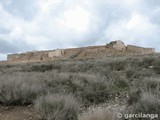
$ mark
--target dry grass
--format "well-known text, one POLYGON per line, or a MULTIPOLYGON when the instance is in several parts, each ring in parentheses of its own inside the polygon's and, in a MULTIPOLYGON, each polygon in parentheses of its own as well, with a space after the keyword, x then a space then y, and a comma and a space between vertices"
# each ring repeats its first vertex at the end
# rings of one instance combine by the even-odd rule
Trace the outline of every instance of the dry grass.
POLYGON ((80 106, 76 99, 73 96, 69 95, 61 95, 55 94, 51 94, 40 98, 35 101, 35 108, 38 112, 40 114, 40 118, 42 119, 49 120, 77 120, 77 118, 80 108, 80 106))
POLYGON ((44 91, 45 85, 46 84, 42 84, 44 83, 38 80, 33 77, 35 76, 29 76, 33 74, 31 74, 25 75, 27 74, 19 73, 15 73, 15 74, 3 76, 0 79, 0 101, 2 104, 11 105, 21 105, 30 104, 34 102, 32 101, 42 94, 44 94, 45 90, 44 91), (32 79, 34 78, 34 82, 32 79))
MULTIPOLYGON (((81 101, 83 107, 88 107, 92 105, 97 105, 103 103, 107 101, 114 101, 116 97, 125 104, 125 101, 128 100, 128 106, 133 107, 133 110, 145 111, 157 113, 159 108, 160 93, 160 81, 159 83, 160 75, 160 64, 158 56, 144 56, 146 57, 123 58, 110 58, 95 60, 96 59, 89 60, 69 61, 59 61, 47 63, 31 63, 27 64, 7 65, 0 65, 0 103, 10 105, 18 105, 31 104, 38 96, 40 98, 38 102, 36 102, 36 106, 39 106, 40 112, 43 116, 49 116, 53 117, 52 114, 56 109, 44 108, 42 104, 45 99, 45 107, 47 102, 52 105, 60 101, 53 97, 56 94, 62 94, 64 95, 73 94, 78 101, 81 101), (46 96, 44 97, 40 97, 49 93, 50 93, 51 97, 46 96), (126 98, 125 94, 129 94, 129 98, 126 98), (119 95, 122 95, 121 99, 120 100, 119 95), (145 93, 145 98, 143 94, 143 93, 145 93), (50 112, 45 112, 49 110, 50 112), (149 110, 153 109, 153 111, 149 110), (146 105, 146 107, 143 106, 146 105), (154 108, 151 107, 154 106, 154 108)), ((105 115, 106 110, 97 110, 96 112, 92 111, 82 115, 80 119, 85 116, 87 120, 94 119, 107 119, 105 115)), ((70 101, 71 97, 67 97, 62 99, 62 97, 56 97, 62 101, 63 101, 61 105, 63 106, 70 101)), ((72 107, 67 109, 73 109, 72 114, 74 110, 72 107)), ((73 106, 69 102, 70 106, 73 106)), ((68 113, 66 109, 64 110, 68 113)))
POLYGON ((93 109, 94 108, 91 109, 80 115, 79 114, 79 119, 77 120, 113 120, 113 113, 110 111, 104 108, 95 108, 93 109))
MULTIPOLYGON (((159 95, 157 96, 152 94, 146 93, 142 93, 140 96, 140 97, 136 103, 132 105, 132 108, 130 109, 130 113, 135 114, 139 113, 148 114, 157 114, 155 115, 160 116, 160 102, 159 98, 156 98, 160 96, 159 95)), ((147 120, 152 120, 149 118, 144 118, 147 120)))

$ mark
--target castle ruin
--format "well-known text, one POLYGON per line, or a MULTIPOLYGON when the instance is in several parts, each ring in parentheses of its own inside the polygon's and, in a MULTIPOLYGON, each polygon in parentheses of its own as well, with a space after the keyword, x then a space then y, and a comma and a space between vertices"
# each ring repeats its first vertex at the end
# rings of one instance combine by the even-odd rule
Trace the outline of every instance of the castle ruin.
POLYGON ((126 46, 125 45, 121 40, 116 40, 118 41, 113 41, 108 44, 106 44, 106 48, 112 48, 123 51, 126 50, 126 46))
POLYGON ((18 54, 11 54, 7 56, 7 61, 11 63, 20 62, 26 62, 24 63, 30 62, 34 62, 47 61, 54 60, 73 59, 79 59, 94 58, 98 58, 110 56, 115 56, 134 55, 140 55, 156 53, 154 48, 146 48, 130 45, 126 45, 120 40, 116 40, 118 41, 113 41, 108 44, 100 46, 93 46, 77 48, 63 49, 52 50, 44 51, 35 51, 18 54))

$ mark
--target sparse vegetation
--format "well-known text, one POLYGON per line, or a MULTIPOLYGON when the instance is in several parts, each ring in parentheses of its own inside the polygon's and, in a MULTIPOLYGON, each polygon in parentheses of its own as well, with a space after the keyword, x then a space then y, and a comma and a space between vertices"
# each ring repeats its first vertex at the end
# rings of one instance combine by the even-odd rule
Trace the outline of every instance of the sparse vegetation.
POLYGON ((113 119, 114 117, 113 113, 104 108, 94 108, 96 109, 91 109, 87 111, 83 114, 81 115, 79 115, 79 119, 77 120, 115 120, 113 119))
POLYGON ((51 94, 41 97, 35 101, 35 108, 38 112, 40 114, 40 118, 42 119, 49 120, 77 120, 78 118, 78 114, 80 109, 80 105, 74 97, 70 95, 64 95, 54 94, 51 94))
MULTIPOLYGON (((142 93, 140 97, 136 103, 135 104, 134 103, 130 112, 134 114, 138 113, 149 114, 153 114, 159 116, 160 114, 160 105, 159 96, 156 96, 152 94, 146 93, 142 93)), ((155 118, 144 118, 147 120, 153 119, 155 118)), ((155 116, 150 116, 153 117, 155 116)))
MULTIPOLYGON (((160 93, 159 95, 160 87, 159 75, 160 67, 159 56, 146 56, 144 57, 109 58, 101 59, 76 60, 78 61, 70 60, 60 61, 44 63, 30 63, 24 64, 4 65, 0 65, 0 103, 4 105, 18 105, 35 104, 35 108, 38 110, 41 115, 41 118, 48 120, 76 120, 77 118, 79 102, 80 102, 83 109, 87 108, 92 105, 96 105, 106 103, 109 101, 116 102, 120 101, 127 106, 132 109, 129 111, 135 112, 137 111, 146 113, 150 112, 159 114, 160 104, 160 93), (55 111, 59 112, 56 115, 51 113, 55 113, 55 111), (58 117, 62 116, 62 118, 58 117)), ((93 117, 95 113, 87 113, 79 118, 81 120, 84 118, 87 120, 94 120, 93 117)), ((98 113, 101 117, 95 118, 95 120, 112 119, 107 116, 107 118, 102 114, 109 111, 105 111, 98 113)))
POLYGON ((160 74, 160 58, 156 59, 153 63, 153 65, 154 71, 158 74, 160 74))
POLYGON ((45 93, 44 87, 45 89, 45 84, 43 84, 43 82, 37 80, 36 76, 31 76, 35 74, 31 74, 17 73, 12 73, 12 75, 1 75, 0 82, 0 101, 2 104, 9 105, 22 105, 29 104, 33 103, 33 100, 37 97, 45 93))

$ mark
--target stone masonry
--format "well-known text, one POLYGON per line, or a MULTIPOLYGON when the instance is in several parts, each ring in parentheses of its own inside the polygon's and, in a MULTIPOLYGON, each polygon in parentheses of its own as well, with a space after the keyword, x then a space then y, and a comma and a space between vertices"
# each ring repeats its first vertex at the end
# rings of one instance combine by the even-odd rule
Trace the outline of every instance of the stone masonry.
POLYGON ((53 51, 48 52, 48 56, 49 58, 60 57, 64 55, 64 50, 58 49, 53 51))
POLYGON ((101 46, 93 46, 78 48, 62 49, 43 51, 35 51, 18 54, 11 54, 7 56, 7 61, 11 63, 13 63, 26 62, 24 63, 31 62, 48 61, 52 60, 69 59, 79 59, 94 58, 98 58, 110 56, 114 56, 121 55, 121 56, 126 55, 138 55, 151 54, 155 53, 155 49, 153 48, 145 48, 131 45, 127 45, 127 46, 120 40, 116 40, 118 41, 113 41, 108 44, 101 46))
POLYGON ((121 40, 116 40, 118 41, 113 41, 108 44, 106 44, 106 48, 114 48, 114 49, 123 51, 126 50, 126 46, 125 45, 121 40))

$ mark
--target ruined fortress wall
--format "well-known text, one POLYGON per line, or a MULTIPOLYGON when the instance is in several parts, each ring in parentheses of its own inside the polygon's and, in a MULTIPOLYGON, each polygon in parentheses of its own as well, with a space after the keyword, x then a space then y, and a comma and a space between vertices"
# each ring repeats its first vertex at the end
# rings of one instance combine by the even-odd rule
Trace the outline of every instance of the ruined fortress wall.
POLYGON ((11 54, 7 55, 7 60, 10 62, 12 62, 18 59, 19 59, 19 54, 11 54))
POLYGON ((122 51, 126 50, 126 48, 125 44, 121 41, 112 41, 114 42, 110 42, 109 44, 106 44, 106 48, 111 49, 121 50, 119 51, 123 50, 122 51))
POLYGON ((64 50, 58 49, 59 50, 50 51, 48 52, 48 56, 49 58, 60 57, 63 55, 64 55, 64 50))
POLYGON ((73 48, 65 49, 64 52, 63 58, 67 58, 65 59, 70 58, 74 58, 72 57, 77 58, 81 58, 93 56, 96 54, 100 53, 100 51, 102 51, 106 50, 106 49, 105 45, 101 46, 93 46, 85 47, 77 48, 73 48))
POLYGON ((130 51, 142 54, 146 54, 155 53, 155 49, 153 48, 145 48, 131 45, 128 45, 127 47, 127 51, 130 51))
POLYGON ((105 48, 107 47, 105 46, 92 46, 94 47, 90 46, 92 47, 87 47, 81 50, 83 51, 76 57, 76 59, 89 58, 96 58, 102 56, 106 53, 109 53, 109 50, 105 48))
POLYGON ((31 55, 28 54, 30 53, 26 53, 26 57, 29 58, 26 60, 31 61, 39 61, 46 60, 47 57, 48 59, 48 51, 42 51, 36 52, 38 51, 34 52, 31 52, 31 55))
POLYGON ((65 58, 68 58, 73 55, 80 51, 82 49, 80 48, 68 48, 70 49, 66 49, 65 48, 64 53, 63 57, 65 58))
POLYGON ((106 47, 104 46, 99 46, 97 47, 89 47, 85 49, 85 52, 89 54, 99 54, 104 52, 102 51, 106 51, 106 47))
POLYGON ((102 45, 98 46, 94 46, 82 47, 84 49, 89 49, 87 50, 96 49, 100 49, 105 48, 105 45, 102 45))
POLYGON ((125 50, 126 48, 127 47, 123 44, 117 44, 113 45, 113 48, 119 50, 125 50))
POLYGON ((64 54, 64 50, 52 50, 48 51, 36 51, 24 53, 18 54, 14 54, 8 55, 7 60, 10 62, 34 62, 41 61, 52 60, 52 58, 59 57, 63 56, 64 54))
POLYGON ((49 57, 48 56, 48 52, 46 51, 41 51, 39 52, 30 52, 18 54, 14 54, 10 55, 7 56, 7 60, 10 62, 31 62, 45 60, 45 58, 49 57))
POLYGON ((77 48, 62 49, 43 51, 34 51, 25 53, 8 55, 7 58, 8 62, 30 62, 47 61, 51 60, 68 59, 76 59, 93 58, 100 58, 106 56, 106 57, 110 56, 125 55, 141 55, 146 54, 155 53, 155 49, 151 48, 146 48, 129 45, 126 47, 124 43, 121 41, 114 41, 109 44, 100 46, 93 46, 77 48))

